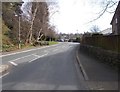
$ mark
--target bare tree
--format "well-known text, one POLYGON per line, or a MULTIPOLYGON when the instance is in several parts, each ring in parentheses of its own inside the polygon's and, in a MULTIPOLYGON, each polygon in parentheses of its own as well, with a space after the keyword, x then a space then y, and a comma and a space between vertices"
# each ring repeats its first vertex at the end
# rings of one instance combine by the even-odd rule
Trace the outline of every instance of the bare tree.
POLYGON ((56 35, 55 26, 50 26, 48 32, 47 36, 51 39, 51 41, 56 38, 56 35))
POLYGON ((31 25, 30 24, 30 29, 28 33, 26 43, 32 43, 32 39, 36 39, 36 40, 40 38, 38 37, 42 38, 39 36, 44 34, 45 35, 46 28, 48 27, 48 20, 49 22, 48 15, 49 15, 47 3, 45 2, 30 2, 32 3, 28 3, 28 8, 26 8, 27 12, 26 10, 27 14, 29 14, 28 20, 30 21, 31 25))
POLYGON ((49 22, 49 17, 50 19, 49 14, 51 17, 50 12, 50 11, 49 7, 51 3, 48 4, 47 2, 29 2, 26 8, 25 7, 26 13, 30 16, 26 16, 29 18, 27 19, 30 23, 30 29, 27 35, 26 43, 32 43, 34 41, 42 40, 44 38, 45 41, 46 39, 46 35, 47 37, 50 31, 48 31, 49 29, 49 25, 50 27, 49 22))
MULTIPOLYGON (((89 22, 91 22, 95 21, 102 17, 104 14, 105 13, 107 12, 110 13, 110 14, 115 12, 115 9, 119 1, 120 0, 99 0, 101 1, 97 4, 101 5, 99 6, 103 8, 102 9, 98 14, 98 16, 94 19, 89 22)), ((97 1, 96 0, 96 2, 97 2, 97 1)))
POLYGON ((36 15, 38 8, 38 4, 36 2, 35 9, 32 11, 31 16, 31 22, 30 29, 28 33, 26 42, 29 43, 33 43, 31 42, 32 38, 32 35, 33 25, 36 15))
POLYGON ((92 33, 96 33, 100 31, 99 27, 97 25, 93 25, 90 29, 90 30, 92 33))

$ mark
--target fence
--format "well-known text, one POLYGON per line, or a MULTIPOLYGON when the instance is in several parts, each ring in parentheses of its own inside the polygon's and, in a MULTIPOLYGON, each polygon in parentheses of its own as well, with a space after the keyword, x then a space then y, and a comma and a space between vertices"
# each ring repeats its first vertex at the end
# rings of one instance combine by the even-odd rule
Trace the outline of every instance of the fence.
POLYGON ((81 44, 95 46, 95 47, 99 47, 106 50, 110 50, 115 52, 120 53, 120 35, 110 35, 106 36, 100 35, 94 35, 90 37, 83 37, 81 41, 81 44))

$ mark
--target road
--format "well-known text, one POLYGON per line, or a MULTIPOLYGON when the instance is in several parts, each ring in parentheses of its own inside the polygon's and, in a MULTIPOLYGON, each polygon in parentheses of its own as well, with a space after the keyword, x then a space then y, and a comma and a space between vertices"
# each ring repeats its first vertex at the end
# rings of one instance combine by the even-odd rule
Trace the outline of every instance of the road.
POLYGON ((77 63, 76 56, 76 51, 79 45, 80 44, 74 43, 60 43, 58 44, 53 46, 38 48, 31 50, 24 51, 2 56, 2 63, 12 65, 12 66, 6 75, 2 79, 2 89, 5 90, 87 90, 88 88, 84 81, 84 79, 79 67, 77 63))

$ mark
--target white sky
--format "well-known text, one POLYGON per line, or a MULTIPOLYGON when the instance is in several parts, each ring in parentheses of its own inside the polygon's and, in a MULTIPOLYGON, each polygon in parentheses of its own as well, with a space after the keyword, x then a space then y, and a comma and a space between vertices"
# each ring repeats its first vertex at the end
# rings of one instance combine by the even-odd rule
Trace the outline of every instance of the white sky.
POLYGON ((98 16, 97 12, 98 14, 102 8, 98 5, 93 2, 92 3, 89 1, 96 1, 94 0, 59 0, 59 4, 58 2, 59 8, 59 12, 57 12, 51 16, 51 23, 53 23, 56 27, 59 32, 66 33, 77 33, 77 29, 79 33, 83 33, 89 31, 90 29, 93 25, 97 25, 100 29, 101 30, 103 30, 107 28, 111 27, 110 23, 112 19, 113 15, 114 14, 105 13, 101 18, 94 22, 90 23, 87 23, 97 17, 98 16))
MULTIPOLYGON (((59 12, 54 13, 50 15, 50 20, 51 24, 55 25, 58 32, 67 33, 83 33, 89 31, 90 31, 90 29, 93 25, 97 25, 101 31, 102 30, 109 28, 110 27, 111 27, 110 23, 112 19, 113 15, 114 14, 106 13, 102 16, 102 17, 97 20, 93 22, 89 23, 88 22, 94 19, 99 16, 98 13, 103 9, 102 5, 98 4, 103 0, 56 0, 55 1, 59 2, 58 3, 59 8, 57 8, 59 12)), ((31 1, 29 0, 23 0, 26 1, 31 1)), ((37 1, 41 1, 43 0, 39 0, 37 1)), ((51 1, 51 0, 47 0, 50 1, 51 1)), ((53 2, 54 0, 52 0, 53 2)), ((116 0, 118 1, 120 0, 116 0)))

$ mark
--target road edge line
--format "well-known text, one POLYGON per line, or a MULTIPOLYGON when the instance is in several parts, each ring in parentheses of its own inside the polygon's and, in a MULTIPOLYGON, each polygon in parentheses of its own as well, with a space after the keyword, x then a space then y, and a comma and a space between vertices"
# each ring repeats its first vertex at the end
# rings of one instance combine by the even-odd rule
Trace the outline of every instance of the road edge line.
POLYGON ((89 79, 86 72, 85 71, 82 64, 81 63, 78 55, 78 51, 76 49, 76 58, 81 71, 85 80, 89 80, 89 79))
POLYGON ((4 77, 10 73, 8 72, 6 73, 1 76, 0 75, 0 79, 4 77))
POLYGON ((31 51, 42 49, 49 47, 51 47, 59 45, 60 44, 54 44, 56 45, 52 45, 41 47, 39 47, 27 50, 19 51, 7 54, 3 55, 0 55, 0 57, 10 56, 11 55, 18 54, 31 51))

